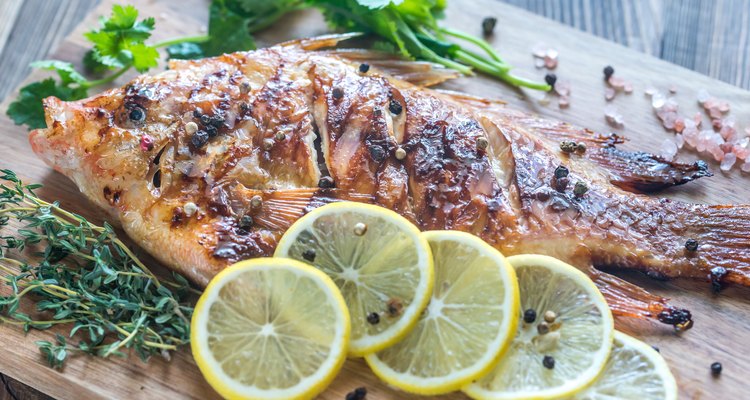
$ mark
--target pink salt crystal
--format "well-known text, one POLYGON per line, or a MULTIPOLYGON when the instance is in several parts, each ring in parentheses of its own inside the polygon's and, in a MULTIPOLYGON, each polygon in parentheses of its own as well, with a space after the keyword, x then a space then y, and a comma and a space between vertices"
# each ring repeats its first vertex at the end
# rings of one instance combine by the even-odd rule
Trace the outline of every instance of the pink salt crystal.
POLYGON ((622 78, 614 75, 610 77, 608 81, 610 85, 614 88, 618 90, 623 88, 625 85, 625 80, 622 78))
POLYGON ((633 92, 633 88, 632 84, 628 82, 628 83, 625 84, 624 88, 624 92, 627 94, 629 94, 633 92))
POLYGON ((546 51, 545 57, 548 57, 556 60, 558 57, 559 53, 556 49, 552 48, 548 48, 546 51))
POLYGON ((696 147, 698 141, 699 133, 696 128, 686 128, 683 133, 684 138, 687 145, 691 147, 696 147))
POLYGON ((722 120, 717 118, 713 119, 712 120, 712 125, 713 129, 718 130, 720 130, 722 127, 722 120))
POLYGON ((696 112, 696 113, 693 118, 693 120, 695 123, 698 128, 701 125, 702 121, 702 116, 700 112, 696 112))
POLYGON ((713 147, 709 149, 709 151, 716 161, 721 162, 723 161, 725 157, 725 153, 720 149, 717 147, 713 147))
POLYGON ((614 99, 616 92, 614 88, 610 87, 606 87, 605 90, 605 99, 608 101, 614 99))
POLYGON ((655 109, 659 109, 665 105, 666 99, 663 94, 662 94, 658 92, 652 96, 652 107, 655 109))
POLYGON ((674 130, 679 133, 680 133, 684 130, 686 123, 685 125, 685 120, 683 117, 679 116, 675 119, 674 124, 674 130))
POLYGON ((708 112, 710 117, 713 119, 719 119, 721 118, 723 113, 716 107, 711 107, 713 108, 709 108, 708 112))
POLYGON ((675 113, 678 109, 678 104, 675 98, 673 97, 669 97, 666 101, 664 105, 665 108, 670 111, 675 111, 675 113))
POLYGON ((677 90, 676 86, 672 85, 669 89, 670 93, 674 94, 675 92, 676 94, 677 90))
POLYGON ((552 58, 548 56, 545 56, 544 61, 544 66, 548 69, 555 69, 557 66, 558 62, 556 58, 552 58))
POLYGON ((746 137, 736 143, 733 148, 733 152, 739 159, 747 160, 750 156, 750 138, 746 137))
POLYGON ((750 172, 750 161, 746 161, 743 165, 742 163, 741 170, 744 172, 750 172))
POLYGON ((737 138, 737 134, 736 130, 732 127, 727 125, 723 125, 720 129, 720 135, 727 141, 733 141, 737 138))
POLYGON ((671 130, 674 129, 675 125, 675 121, 677 117, 677 114, 673 112, 669 112, 664 116, 663 125, 667 130, 671 130))
POLYGON ((666 139, 661 143, 660 150, 660 155, 667 160, 672 160, 676 154, 678 150, 678 148, 674 142, 670 139, 666 139))
POLYGON ((557 94, 561 96, 567 96, 570 94, 571 86, 570 82, 566 81, 559 81, 554 85, 554 89, 557 94))
POLYGON ((717 101, 715 98, 711 97, 710 97, 702 103, 703 107, 707 110, 713 108, 715 108, 717 105, 717 101))
POLYGON ((727 113, 730 109, 730 105, 725 101, 721 101, 719 104, 718 108, 720 112, 725 113, 727 113))
POLYGON ((731 143, 725 143, 727 142, 719 144, 719 147, 722 152, 726 154, 727 153, 733 152, 734 145, 731 143))
POLYGON ((704 130, 699 133, 696 144, 696 149, 700 152, 706 151, 707 147, 708 149, 710 139, 713 133, 712 131, 708 130, 704 130))
POLYGON ((737 159, 735 155, 733 153, 729 153, 725 155, 724 156, 722 162, 721 160, 720 169, 723 171, 729 171, 731 168, 735 163, 737 159))
POLYGON ((566 96, 560 96, 558 103, 558 106, 561 108, 565 108, 569 107, 569 98, 566 96))
POLYGON ((647 88, 644 93, 648 96, 650 97, 657 93, 658 91, 655 87, 651 86, 647 88))
POLYGON ((675 144, 679 150, 680 149, 683 148, 685 141, 685 140, 682 134, 676 134, 675 137, 675 144))
POLYGON ((545 66, 545 62, 543 58, 535 58, 535 67, 539 69, 543 68, 545 66))

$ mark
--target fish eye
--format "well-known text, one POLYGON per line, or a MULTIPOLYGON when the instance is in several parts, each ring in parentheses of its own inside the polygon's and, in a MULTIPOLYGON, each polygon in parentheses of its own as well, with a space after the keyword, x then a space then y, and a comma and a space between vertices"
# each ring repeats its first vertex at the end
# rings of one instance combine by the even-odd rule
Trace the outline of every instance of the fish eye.
POLYGON ((129 120, 134 123, 141 123, 145 121, 146 115, 146 111, 143 107, 138 104, 134 103, 129 103, 125 105, 125 106, 129 120))

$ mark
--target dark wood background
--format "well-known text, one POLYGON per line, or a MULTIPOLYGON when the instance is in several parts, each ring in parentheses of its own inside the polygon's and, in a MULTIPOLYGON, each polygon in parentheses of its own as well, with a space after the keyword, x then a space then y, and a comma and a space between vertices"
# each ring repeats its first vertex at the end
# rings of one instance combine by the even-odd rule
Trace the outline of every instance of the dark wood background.
MULTIPOLYGON (((615 0, 501 0, 582 30, 746 89, 750 88, 750 0, 711 1, 707 0, 645 0, 637 1, 615 0)), ((28 65, 31 61, 45 58, 100 0, 0 0, 0 101, 9 96, 15 96, 14 90, 30 71, 28 65)), ((0 375, 5 390, 0 389, 0 400, 13 399, 48 399, 44 395, 10 378, 0 375)), ((487 9, 487 16, 496 16, 502 25, 502 17, 487 9)))

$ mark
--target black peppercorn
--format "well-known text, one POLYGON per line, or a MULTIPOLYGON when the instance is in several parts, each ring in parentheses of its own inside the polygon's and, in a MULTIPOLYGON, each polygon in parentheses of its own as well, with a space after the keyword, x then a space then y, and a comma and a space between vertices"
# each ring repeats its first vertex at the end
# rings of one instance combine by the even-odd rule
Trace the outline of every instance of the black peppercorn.
POLYGON ((346 394, 345 400, 363 400, 366 398, 367 392, 366 388, 364 387, 360 387, 346 394))
POLYGON ((374 312, 373 312, 367 315, 367 322, 373 325, 375 325, 379 323, 380 321, 380 317, 378 313, 374 312))
POLYGON ((302 252, 302 256, 306 261, 310 262, 314 262, 316 257, 316 250, 314 249, 307 249, 302 252))
POLYGON ((368 72, 370 68, 369 64, 365 63, 361 63, 359 67, 359 72, 364 74, 368 72))
POLYGON ((723 368, 721 363, 719 362, 715 362, 710 365, 712 375, 717 376, 721 374, 723 368))
POLYGON ((211 117, 207 114, 202 114, 199 119, 200 119, 201 124, 205 125, 209 125, 211 121, 211 117))
POLYGON ((718 266, 711 269, 709 277, 713 291, 717 293, 721 291, 723 287, 723 280, 728 272, 725 267, 718 266))
POLYGON ((338 88, 334 88, 332 91, 332 97, 337 100, 342 98, 344 94, 342 89, 338 88))
POLYGON ((202 147, 207 143, 209 139, 209 134, 205 131, 201 130, 193 134, 191 138, 191 143, 193 147, 197 149, 202 147))
POLYGON ((614 73, 615 72, 613 67, 608 65, 608 66, 605 67, 603 71, 605 80, 609 80, 610 78, 614 73))
POLYGON ((493 17, 487 17, 482 20, 482 29, 483 33, 485 36, 489 36, 493 34, 497 21, 497 19, 493 17))
POLYGON ((321 188, 333 188, 335 185, 333 179, 330 177, 321 177, 317 185, 321 188))
POLYGON ((376 162, 380 162, 384 160, 386 156, 386 152, 381 146, 373 145, 369 147, 369 151, 372 159, 376 162))
POLYGON ((395 115, 399 115, 402 111, 402 106, 399 102, 395 100, 391 100, 389 105, 389 109, 391 113, 395 115))
POLYGON ((549 73, 545 75, 545 81, 549 86, 554 87, 557 79, 556 75, 551 73, 549 73))
POLYGON ((543 361, 543 366, 548 369, 553 369, 555 366, 555 361, 554 357, 550 356, 544 356, 543 361))
POLYGON ((653 347, 651 348, 657 352, 661 352, 660 351, 659 347, 658 347, 654 345, 650 346, 653 347))
POLYGON ((240 218, 238 225, 239 227, 240 228, 246 231, 249 231, 252 226, 253 222, 253 221, 252 217, 248 215, 245 215, 240 218))
POLYGON ((555 178, 558 179, 564 178, 568 176, 569 175, 569 171, 565 166, 561 165, 555 169, 554 174, 555 178))
POLYGON ((528 309, 524 311, 524 313, 523 318, 525 323, 533 323, 536 319, 537 315, 535 310, 533 309, 528 309))
POLYGON ((688 251, 693 252, 697 251, 699 245, 698 241, 692 238, 689 238, 685 243, 685 247, 688 251))

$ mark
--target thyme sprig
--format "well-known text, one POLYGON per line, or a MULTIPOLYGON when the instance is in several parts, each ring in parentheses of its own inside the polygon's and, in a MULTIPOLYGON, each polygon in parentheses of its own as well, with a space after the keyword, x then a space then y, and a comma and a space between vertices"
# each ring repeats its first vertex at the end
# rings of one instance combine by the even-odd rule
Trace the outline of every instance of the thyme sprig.
POLYGON ((144 361, 159 352, 164 355, 189 341, 190 320, 193 309, 187 298, 191 290, 187 281, 181 276, 174 273, 173 281, 159 280, 116 235, 111 225, 96 226, 79 215, 62 209, 57 202, 51 203, 42 200, 33 192, 42 185, 23 183, 12 170, 0 170, 0 279, 6 287, 0 291, 0 321, 20 326, 26 331, 33 329, 43 330, 58 325, 70 326, 68 338, 57 333, 54 342, 44 341, 36 342, 50 366, 60 368, 70 354, 83 353, 104 357, 112 355, 125 356, 125 349, 131 349, 144 361), (22 300, 30 296, 36 308, 33 313, 21 312, 22 300), (14 228, 15 234, 5 235, 4 228, 14 228))

